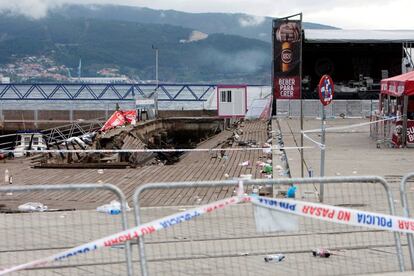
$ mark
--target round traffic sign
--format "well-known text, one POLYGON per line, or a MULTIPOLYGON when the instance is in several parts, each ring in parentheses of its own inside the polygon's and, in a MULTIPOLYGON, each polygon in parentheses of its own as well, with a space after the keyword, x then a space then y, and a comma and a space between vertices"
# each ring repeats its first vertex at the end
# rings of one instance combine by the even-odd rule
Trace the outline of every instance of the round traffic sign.
POLYGON ((334 83, 332 79, 329 75, 323 75, 319 83, 318 89, 319 93, 319 97, 322 104, 325 106, 329 104, 330 104, 333 99, 334 91, 334 83))

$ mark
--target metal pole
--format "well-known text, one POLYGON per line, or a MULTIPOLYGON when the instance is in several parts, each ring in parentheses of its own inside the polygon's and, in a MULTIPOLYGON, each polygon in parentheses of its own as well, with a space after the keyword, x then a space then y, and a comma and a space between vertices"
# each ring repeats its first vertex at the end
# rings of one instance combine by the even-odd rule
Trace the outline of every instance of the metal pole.
POLYGON ((407 123, 408 101, 408 97, 409 96, 405 95, 403 97, 403 115, 402 120, 403 118, 402 141, 402 146, 405 147, 406 147, 407 137, 407 123))
MULTIPOLYGON (((321 153, 320 172, 320 177, 324 177, 325 157, 325 122, 326 116, 325 111, 325 107, 326 106, 322 105, 321 128, 321 145, 322 143, 321 149, 321 153)), ((324 183, 320 183, 320 202, 323 202, 324 192, 324 183)))
MULTIPOLYGON (((410 174, 405 175, 401 181, 400 186, 400 191, 401 201, 403 209, 403 213, 405 217, 409 218, 410 216, 410 211, 408 201, 407 191, 406 193, 408 183, 408 179, 413 178, 414 178, 414 173, 410 173, 410 174)), ((414 270, 414 251, 413 234, 407 234, 407 240, 410 256, 411 266, 411 270, 414 270)))
POLYGON ((154 98, 155 110, 156 116, 158 116, 158 96, 159 80, 158 69, 158 65, 159 49, 153 45, 152 44, 152 49, 155 50, 155 72, 156 86, 154 94, 154 98))
POLYGON ((304 139, 303 128, 304 130, 303 119, 303 105, 302 84, 302 43, 303 45, 302 39, 303 41, 302 32, 302 13, 300 13, 301 38, 300 41, 301 44, 300 49, 300 61, 299 65, 300 67, 299 71, 300 87, 300 127, 301 131, 300 144, 301 150, 300 148, 301 164, 301 176, 303 179, 304 175, 304 153, 303 149, 304 139))
POLYGON ((275 59, 275 52, 274 48, 275 36, 275 20, 273 20, 272 23, 272 60, 271 81, 272 89, 271 87, 272 95, 272 108, 271 115, 277 117, 277 101, 275 93, 275 86, 276 84, 274 83, 275 59))
POLYGON ((155 47, 156 61, 156 88, 158 89, 159 84, 158 69, 158 50, 160 49, 156 48, 155 47))

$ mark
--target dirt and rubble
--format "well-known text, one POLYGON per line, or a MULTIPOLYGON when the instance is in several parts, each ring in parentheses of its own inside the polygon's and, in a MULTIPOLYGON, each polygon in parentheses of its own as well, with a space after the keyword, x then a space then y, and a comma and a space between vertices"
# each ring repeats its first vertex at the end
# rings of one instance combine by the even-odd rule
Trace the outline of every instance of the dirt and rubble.
POLYGON ((31 157, 34 168, 126 168, 149 165, 162 164, 172 164, 178 161, 182 152, 122 152, 122 150, 170 149, 179 148, 194 148, 201 142, 217 134, 223 129, 222 122, 218 120, 211 129, 206 129, 194 131, 193 129, 187 129, 180 123, 175 127, 164 127, 162 118, 161 123, 154 126, 154 122, 142 123, 138 125, 128 125, 107 130, 106 132, 99 131, 80 137, 74 137, 62 142, 48 145, 49 149, 56 150, 56 152, 40 154, 31 157), (61 152, 61 150, 121 150, 121 152, 61 152))
MULTIPOLYGON (((249 143, 251 147, 262 147, 269 138, 267 122, 258 121, 256 122, 244 122, 222 130, 215 135, 203 137, 197 145, 196 149, 223 149, 219 151, 194 151, 185 153, 179 156, 179 161, 170 165, 164 165, 164 161, 153 165, 149 162, 145 165, 134 168, 130 167, 122 170, 107 168, 98 168, 88 167, 86 163, 78 168, 68 167, 59 167, 52 169, 46 169, 41 167, 36 169, 30 168, 30 160, 24 159, 7 160, 4 164, 0 164, 0 178, 5 175, 3 173, 6 167, 12 176, 15 184, 20 185, 84 183, 112 183, 122 189, 129 201, 135 188, 144 183, 159 182, 186 181, 219 180, 246 177, 254 179, 268 177, 260 165, 268 161, 271 156, 261 150, 244 150, 236 151, 224 150, 228 148, 240 148, 239 144, 249 143), (241 165, 246 161, 250 162, 245 166, 241 165), (257 141, 254 145, 253 141, 257 141)), ((7 209, 14 209, 20 204, 31 201, 41 202, 53 209, 64 209, 68 208, 85 209, 95 208, 98 204, 105 203, 111 199, 112 194, 92 193, 82 192, 81 195, 71 192, 55 193, 51 192, 43 193, 26 193, 0 194, 0 201, 7 205, 7 209)), ((147 200, 142 204, 152 206, 160 202, 167 204, 193 204, 195 200, 201 204, 217 198, 233 195, 233 188, 225 187, 218 192, 208 189, 185 195, 178 195, 174 189, 166 195, 162 193, 153 200, 147 200)), ((116 131, 122 133, 121 129, 116 131)))

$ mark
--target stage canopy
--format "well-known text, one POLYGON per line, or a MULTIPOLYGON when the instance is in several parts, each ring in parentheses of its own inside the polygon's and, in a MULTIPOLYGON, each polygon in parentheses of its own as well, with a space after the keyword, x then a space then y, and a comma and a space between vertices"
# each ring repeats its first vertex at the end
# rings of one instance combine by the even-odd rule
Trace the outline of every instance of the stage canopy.
POLYGON ((414 31, 410 30, 342 30, 338 29, 336 30, 314 29, 304 29, 304 38, 306 43, 393 43, 414 42, 414 31))
POLYGON ((412 71, 407 73, 390 78, 385 79, 381 80, 381 94, 385 94, 398 97, 403 95, 407 95, 410 96, 414 95, 414 71, 412 71))

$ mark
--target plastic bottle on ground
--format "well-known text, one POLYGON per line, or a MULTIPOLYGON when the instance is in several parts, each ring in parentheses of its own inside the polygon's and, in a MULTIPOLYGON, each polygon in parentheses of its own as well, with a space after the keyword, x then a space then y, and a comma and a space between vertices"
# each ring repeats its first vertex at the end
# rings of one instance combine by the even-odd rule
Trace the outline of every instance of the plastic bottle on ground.
POLYGON ((4 181, 7 185, 9 182, 9 171, 7 168, 5 171, 4 181))
POLYGON ((285 259, 285 256, 282 254, 277 254, 275 255, 268 255, 264 257, 264 261, 267 262, 280 262, 285 259))
POLYGON ((115 215, 117 215, 121 213, 121 210, 117 209, 110 209, 109 211, 108 209, 108 214, 115 215))

